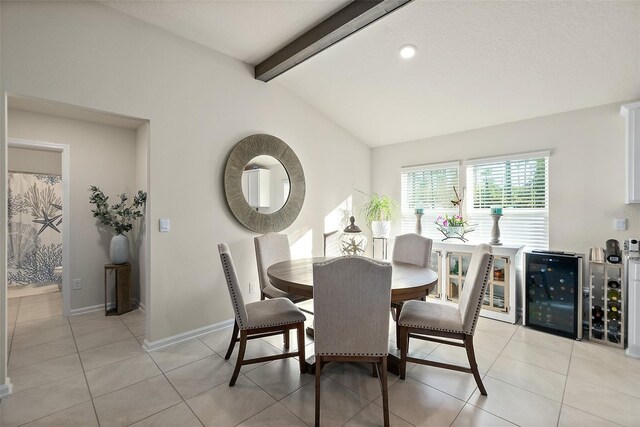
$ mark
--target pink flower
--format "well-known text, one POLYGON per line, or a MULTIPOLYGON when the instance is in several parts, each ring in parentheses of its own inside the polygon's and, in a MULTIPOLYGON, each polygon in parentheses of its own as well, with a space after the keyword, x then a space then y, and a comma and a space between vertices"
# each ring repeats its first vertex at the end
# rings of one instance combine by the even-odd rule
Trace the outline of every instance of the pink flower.
POLYGON ((446 220, 443 221, 443 226, 448 226, 448 221, 446 220))

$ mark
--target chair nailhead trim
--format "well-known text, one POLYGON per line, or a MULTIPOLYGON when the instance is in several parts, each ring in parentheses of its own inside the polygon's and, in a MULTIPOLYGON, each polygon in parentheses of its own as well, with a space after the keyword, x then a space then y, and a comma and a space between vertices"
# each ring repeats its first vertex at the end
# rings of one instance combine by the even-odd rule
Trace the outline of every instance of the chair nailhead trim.
POLYGON ((355 353, 347 352, 343 353, 337 352, 326 352, 322 353, 316 353, 316 355, 323 356, 388 356, 388 353, 355 353))
POLYGON ((222 263, 224 267, 227 283, 233 303, 237 321, 240 329, 246 329, 239 312, 239 305, 235 293, 231 284, 232 282, 227 259, 228 255, 227 253, 220 254, 222 263))

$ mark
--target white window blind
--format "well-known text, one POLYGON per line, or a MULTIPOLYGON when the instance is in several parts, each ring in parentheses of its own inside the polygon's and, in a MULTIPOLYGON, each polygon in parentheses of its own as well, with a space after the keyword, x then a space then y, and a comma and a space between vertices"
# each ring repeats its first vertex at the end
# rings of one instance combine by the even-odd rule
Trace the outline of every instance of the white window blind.
POLYGON ((535 153, 508 158, 492 159, 470 161, 467 169, 467 216, 469 224, 479 224, 471 237, 475 240, 490 241, 493 222, 490 213, 490 207, 503 207, 503 216, 499 221, 500 241, 507 244, 519 244, 526 245, 528 249, 548 249, 548 201, 548 153, 535 153))
POLYGON ((401 228, 403 233, 415 232, 416 226, 415 208, 421 208, 425 211, 422 220, 422 235, 436 239, 442 239, 442 234, 436 229, 435 220, 439 215, 454 214, 459 211, 450 202, 455 199, 454 186, 459 190, 459 163, 452 163, 405 168, 401 169, 401 208, 402 224, 401 228))

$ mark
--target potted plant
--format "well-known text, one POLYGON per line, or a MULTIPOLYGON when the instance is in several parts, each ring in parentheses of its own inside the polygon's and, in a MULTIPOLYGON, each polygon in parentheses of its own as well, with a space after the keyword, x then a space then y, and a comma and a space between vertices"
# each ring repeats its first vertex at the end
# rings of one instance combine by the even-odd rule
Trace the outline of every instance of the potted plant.
POLYGON ((129 201, 128 197, 125 193, 119 194, 120 202, 110 206, 108 202, 108 198, 97 186, 91 186, 89 190, 91 193, 89 202, 97 206, 91 211, 99 223, 112 228, 115 233, 110 242, 110 259, 113 264, 123 264, 127 262, 129 258, 129 241, 125 233, 131 230, 133 226, 133 220, 144 216, 144 208, 147 196, 146 192, 140 191, 134 196, 133 201, 129 201))
POLYGON ((381 195, 373 192, 371 195, 366 195, 370 198, 363 207, 363 211, 367 223, 371 228, 373 237, 382 237, 387 238, 390 236, 391 226, 391 222, 397 218, 398 214, 398 205, 396 201, 393 197, 386 195, 381 195))

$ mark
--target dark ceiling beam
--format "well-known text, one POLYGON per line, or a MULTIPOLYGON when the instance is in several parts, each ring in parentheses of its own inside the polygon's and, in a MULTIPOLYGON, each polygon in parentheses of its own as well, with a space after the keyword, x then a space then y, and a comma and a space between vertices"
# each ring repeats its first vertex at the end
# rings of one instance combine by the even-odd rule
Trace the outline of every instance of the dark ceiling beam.
POLYGON ((408 3, 413 0, 355 0, 336 13, 312 28, 266 59, 259 64, 255 66, 255 78, 265 82, 270 80, 325 49, 408 3))

